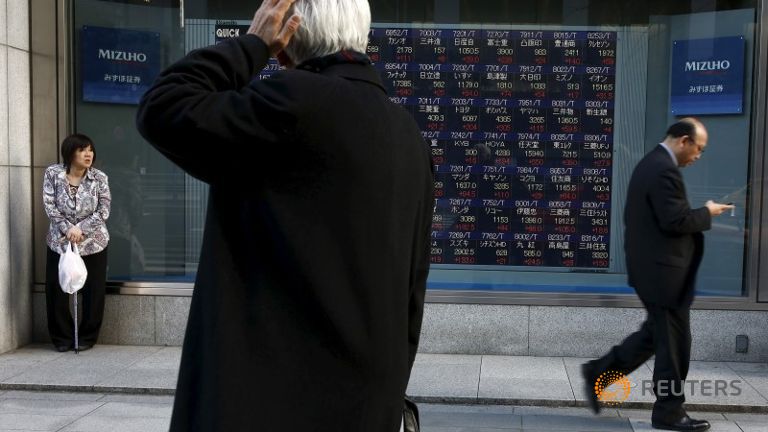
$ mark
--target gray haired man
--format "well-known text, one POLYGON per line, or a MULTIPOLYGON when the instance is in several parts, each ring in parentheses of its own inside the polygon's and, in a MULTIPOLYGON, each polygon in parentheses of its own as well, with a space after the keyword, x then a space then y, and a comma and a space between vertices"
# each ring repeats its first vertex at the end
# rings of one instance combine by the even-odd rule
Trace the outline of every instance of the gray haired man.
POLYGON ((205 235, 186 334, 171 426, 172 431, 301 431, 396 432, 401 423, 404 396, 419 339, 428 266, 433 197, 430 155, 416 123, 404 109, 390 102, 378 75, 365 54, 371 14, 366 0, 265 0, 255 15, 249 33, 191 53, 164 71, 142 100, 136 124, 148 141, 186 172, 210 185, 205 235), (272 56, 289 68, 263 80, 253 80, 272 56))

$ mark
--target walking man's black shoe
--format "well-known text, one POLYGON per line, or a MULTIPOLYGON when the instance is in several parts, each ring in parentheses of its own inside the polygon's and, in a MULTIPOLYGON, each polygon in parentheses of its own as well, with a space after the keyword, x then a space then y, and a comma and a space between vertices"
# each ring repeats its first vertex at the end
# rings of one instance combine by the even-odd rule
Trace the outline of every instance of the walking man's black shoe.
POLYGON ((55 347, 56 351, 61 352, 66 352, 70 350, 71 348, 71 346, 57 345, 55 347))
POLYGON ((710 423, 705 420, 697 420, 691 419, 688 415, 684 415, 682 418, 672 423, 667 423, 655 421, 652 421, 652 425, 655 429, 679 431, 707 431, 710 427, 710 423))
POLYGON ((586 400, 589 407, 594 414, 599 414, 601 407, 600 407, 597 395, 595 391, 595 385, 597 377, 595 376, 595 372, 589 363, 586 363, 581 366, 582 375, 585 381, 586 400))

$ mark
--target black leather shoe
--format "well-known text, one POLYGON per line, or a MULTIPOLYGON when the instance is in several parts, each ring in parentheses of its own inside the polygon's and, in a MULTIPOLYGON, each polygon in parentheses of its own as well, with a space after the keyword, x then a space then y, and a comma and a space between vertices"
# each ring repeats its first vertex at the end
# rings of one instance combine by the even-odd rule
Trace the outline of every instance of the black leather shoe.
POLYGON ((85 351, 90 349, 94 346, 92 345, 81 345, 78 347, 78 351, 85 351))
POLYGON ((652 421, 652 425, 655 429, 679 431, 707 431, 710 427, 710 423, 705 420, 695 420, 686 415, 677 421, 672 423, 668 423, 656 421, 652 421))
POLYGON ((596 375, 594 370, 589 363, 584 363, 581 367, 582 376, 585 381, 585 387, 587 405, 594 414, 599 414, 601 408, 595 391, 596 375))
POLYGON ((73 348, 71 346, 57 345, 55 347, 56 351, 61 352, 66 352, 73 348))

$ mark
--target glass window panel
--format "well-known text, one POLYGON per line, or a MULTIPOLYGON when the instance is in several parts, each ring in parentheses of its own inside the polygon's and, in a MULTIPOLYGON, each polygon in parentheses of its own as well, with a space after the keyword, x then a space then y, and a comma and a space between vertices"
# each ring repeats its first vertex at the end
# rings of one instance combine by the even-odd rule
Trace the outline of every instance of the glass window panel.
MULTIPOLYGON (((430 288, 469 291, 521 291, 595 293, 632 293, 626 285, 622 216, 628 179, 635 164, 663 138, 664 130, 675 118, 670 109, 672 42, 738 36, 744 38, 743 112, 701 116, 711 135, 707 152, 697 164, 684 170, 691 205, 698 208, 708 199, 736 203, 735 211, 717 219, 706 235, 706 252, 697 282, 700 295, 744 296, 744 272, 749 194, 750 141, 756 10, 755 1, 660 1, 570 0, 523 2, 495 0, 370 1, 374 24, 369 51, 394 101, 404 104, 414 114, 432 148, 437 170, 437 200, 430 288)), ((143 141, 134 128, 135 105, 83 101, 79 53, 76 49, 76 129, 92 136, 98 148, 100 163, 110 177, 114 195, 109 273, 111 279, 164 281, 193 280, 201 244, 207 187, 174 167, 143 141)), ((250 1, 186 0, 182 10, 176 1, 159 2, 75 0, 75 39, 86 25, 158 33, 162 67, 193 49, 217 42, 216 28, 246 28, 256 6, 250 1)))

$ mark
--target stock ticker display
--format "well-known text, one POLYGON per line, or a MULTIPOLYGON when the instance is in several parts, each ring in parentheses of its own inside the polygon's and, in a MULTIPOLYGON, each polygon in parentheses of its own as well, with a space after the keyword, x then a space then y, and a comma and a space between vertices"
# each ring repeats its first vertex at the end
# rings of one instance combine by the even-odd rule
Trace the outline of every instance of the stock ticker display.
POLYGON ((609 255, 616 56, 616 32, 599 31, 563 31, 374 27, 371 32, 367 53, 381 74, 392 101, 407 108, 415 118, 431 150, 435 173, 435 212, 432 228, 431 263, 436 264, 578 268, 603 269, 610 267, 609 255))

